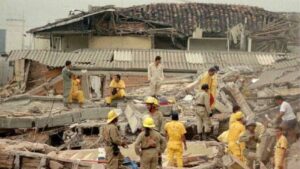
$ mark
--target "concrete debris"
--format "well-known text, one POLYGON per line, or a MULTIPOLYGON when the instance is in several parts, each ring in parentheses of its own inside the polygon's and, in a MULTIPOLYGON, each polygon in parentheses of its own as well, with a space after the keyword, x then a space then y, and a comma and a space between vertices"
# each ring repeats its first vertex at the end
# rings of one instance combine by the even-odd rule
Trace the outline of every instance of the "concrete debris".
MULTIPOLYGON (((104 168, 105 164, 98 164, 97 157, 98 153, 97 148, 102 147, 101 132, 102 126, 106 124, 105 119, 109 110, 117 108, 122 113, 119 118, 119 126, 122 134, 130 144, 128 149, 121 149, 123 154, 136 162, 140 160, 134 151, 133 145, 137 135, 142 127, 141 122, 147 111, 144 100, 149 89, 148 87, 140 87, 128 90, 126 99, 114 101, 114 107, 103 107, 103 99, 95 101, 87 101, 82 109, 72 105, 72 110, 66 110, 63 105, 61 96, 44 86, 51 86, 61 82, 61 77, 57 76, 21 95, 10 92, 10 88, 17 87, 14 83, 0 90, 4 97, 0 101, 0 136, 4 135, 7 139, 0 139, 0 168, 9 169, 15 166, 26 166, 25 168, 35 167, 55 169, 66 168, 71 168, 78 165, 78 168, 104 168), (47 91, 47 96, 32 95, 47 91), (5 161, 5 168, 1 163, 5 161)), ((247 119, 255 119, 267 126, 266 113, 271 119, 278 110, 273 100, 275 95, 280 94, 287 98, 295 112, 300 112, 299 90, 300 86, 296 84, 297 78, 287 78, 287 71, 271 69, 267 71, 280 72, 272 82, 265 82, 263 77, 271 74, 249 67, 238 66, 226 68, 217 75, 219 83, 214 113, 211 118, 213 129, 210 134, 212 139, 228 129, 228 121, 231 114, 233 105, 237 104, 247 116, 247 119), (259 79, 254 84, 252 79, 259 79)), ((225 152, 225 144, 214 141, 199 141, 199 136, 197 130, 197 120, 195 116, 195 107, 193 103, 194 97, 197 92, 197 77, 177 77, 167 81, 163 84, 158 99, 161 104, 159 108, 163 114, 165 121, 169 121, 172 109, 179 112, 179 118, 184 124, 187 130, 186 137, 188 141, 188 149, 184 154, 184 168, 206 169, 233 168, 248 169, 245 165, 225 152), (190 86, 195 85, 195 89, 190 86)), ((267 128, 261 137, 261 145, 268 145, 259 148, 258 154, 264 164, 268 167, 275 141, 275 134, 272 128, 267 128)), ((297 151, 289 150, 288 165, 297 166, 297 151)), ((172 168, 166 166, 167 160, 166 154, 163 154, 164 168, 172 168)), ((297 144, 292 144, 293 149, 298 149, 297 144)))

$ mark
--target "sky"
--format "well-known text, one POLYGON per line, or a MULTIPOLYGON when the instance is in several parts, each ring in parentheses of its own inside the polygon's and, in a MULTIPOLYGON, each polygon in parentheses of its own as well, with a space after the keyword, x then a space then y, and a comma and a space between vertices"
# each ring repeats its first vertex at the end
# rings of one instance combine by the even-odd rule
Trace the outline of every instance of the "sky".
POLYGON ((211 3, 234 4, 248 5, 261 7, 265 9, 270 11, 283 12, 300 12, 300 0, 0 0, 0 28, 5 28, 11 19, 24 20, 25 29, 27 30, 38 26, 42 26, 57 19, 67 17, 70 10, 77 9, 86 11, 88 9, 88 5, 96 5, 100 6, 107 5, 113 5, 121 7, 136 5, 155 3, 169 3, 173 2, 178 3, 188 2, 211 3))

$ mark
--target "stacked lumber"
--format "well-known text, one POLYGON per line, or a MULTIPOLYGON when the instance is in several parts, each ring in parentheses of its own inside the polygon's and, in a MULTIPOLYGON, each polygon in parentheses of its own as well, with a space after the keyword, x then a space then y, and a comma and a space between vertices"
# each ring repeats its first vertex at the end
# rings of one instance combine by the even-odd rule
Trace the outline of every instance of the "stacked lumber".
POLYGON ((226 20, 228 19, 229 23, 229 27, 235 26, 240 23, 244 23, 245 18, 247 18, 247 29, 252 31, 256 31, 261 29, 266 18, 276 16, 274 13, 266 11, 262 8, 239 5, 210 4, 194 3, 184 3, 180 4, 172 3, 161 3, 159 4, 151 4, 147 5, 135 6, 127 8, 123 8, 119 9, 124 15, 145 20, 150 20, 159 22, 170 25, 178 31, 186 36, 191 36, 196 27, 200 25, 201 28, 206 32, 211 33, 215 33, 219 34, 224 35, 227 30, 227 25, 226 20))

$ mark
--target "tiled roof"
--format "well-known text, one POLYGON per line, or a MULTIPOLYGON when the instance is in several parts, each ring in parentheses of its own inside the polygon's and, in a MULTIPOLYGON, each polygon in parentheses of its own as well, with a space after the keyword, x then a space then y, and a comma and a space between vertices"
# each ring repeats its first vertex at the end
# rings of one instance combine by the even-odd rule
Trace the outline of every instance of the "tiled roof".
MULTIPOLYGON (((260 30, 262 27, 264 22, 269 19, 271 20, 278 17, 276 13, 267 11, 261 8, 257 7, 241 5, 209 4, 199 3, 159 3, 157 4, 153 4, 136 6, 125 8, 110 8, 109 11, 115 11, 117 15, 119 15, 160 24, 168 25, 176 29, 178 33, 187 36, 191 36, 196 27, 199 26, 207 33, 212 33, 216 36, 224 35, 227 30, 227 19, 230 28, 240 23, 244 23, 246 17, 247 21, 246 29, 254 32, 260 30)), ((65 18, 38 28, 31 29, 29 32, 33 33, 45 30, 49 30, 56 27, 80 21, 87 17, 98 15, 99 13, 107 11, 102 8, 98 11, 92 11, 65 18)))
POLYGON ((251 6, 239 5, 211 4, 197 3, 162 3, 158 4, 151 4, 147 5, 135 6, 127 8, 120 9, 125 16, 135 17, 146 20, 151 20, 166 23, 171 25, 181 33, 185 34, 187 36, 191 36, 193 31, 195 30, 196 26, 200 25, 203 30, 207 32, 223 33, 227 31, 227 25, 226 18, 228 18, 230 27, 234 26, 240 23, 244 23, 245 18, 247 18, 247 29, 251 31, 256 31, 261 29, 264 21, 264 19, 270 18, 275 16, 274 13, 265 10, 261 8, 251 6))
POLYGON ((293 57, 297 57, 291 54, 285 55, 278 55, 275 53, 259 53, 253 52, 251 53, 245 52, 199 51, 169 50, 147 49, 84 49, 73 52, 65 52, 42 50, 15 50, 10 53, 9 60, 13 60, 24 59, 33 60, 52 67, 63 67, 66 60, 71 60, 74 66, 83 67, 94 69, 113 70, 130 70, 145 71, 149 63, 153 61, 155 57, 159 55, 163 58, 163 63, 166 70, 173 72, 194 72, 200 69, 204 69, 212 66, 213 65, 218 65, 222 68, 226 68, 230 66, 249 66, 253 68, 263 68, 267 66, 271 66, 276 60, 293 57))

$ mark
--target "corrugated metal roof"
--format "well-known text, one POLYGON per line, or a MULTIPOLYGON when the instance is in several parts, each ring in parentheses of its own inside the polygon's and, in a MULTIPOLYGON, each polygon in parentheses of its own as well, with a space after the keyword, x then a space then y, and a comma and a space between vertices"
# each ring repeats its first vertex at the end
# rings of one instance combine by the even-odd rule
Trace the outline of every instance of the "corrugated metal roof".
POLYGON ((287 61, 291 58, 296 57, 294 54, 288 54, 280 57, 275 53, 237 52, 215 51, 195 51, 173 50, 145 49, 84 49, 82 50, 78 50, 74 52, 64 52, 44 50, 16 50, 11 52, 9 60, 27 59, 36 61, 49 66, 56 67, 63 67, 66 60, 71 60, 74 66, 81 66, 89 68, 110 69, 121 69, 125 70, 142 69, 146 69, 149 63, 153 61, 156 56, 161 56, 165 69, 175 71, 195 71, 207 68, 213 65, 218 65, 222 68, 225 68, 229 66, 249 66, 253 68, 262 68, 274 64, 276 60, 281 59, 285 57, 287 61))

